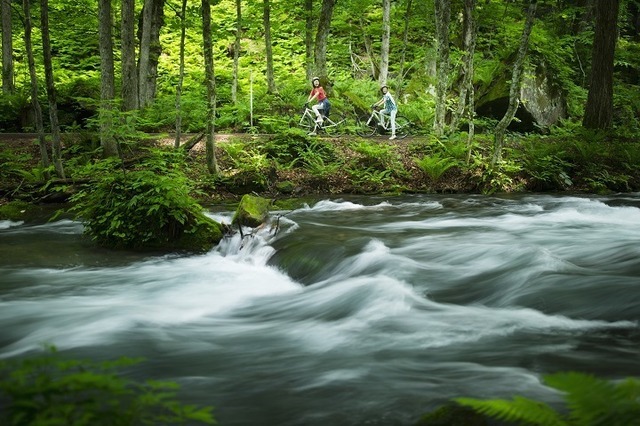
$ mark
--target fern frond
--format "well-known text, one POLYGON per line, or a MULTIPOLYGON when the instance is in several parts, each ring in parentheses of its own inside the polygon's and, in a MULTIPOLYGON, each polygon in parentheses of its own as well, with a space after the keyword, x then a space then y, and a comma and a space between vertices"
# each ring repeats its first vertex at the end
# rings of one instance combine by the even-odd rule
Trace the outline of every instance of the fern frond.
POLYGON ((640 383, 638 379, 629 378, 617 384, 603 379, 599 379, 591 375, 575 372, 564 372, 545 376, 545 383, 566 393, 565 399, 571 411, 571 418, 578 424, 618 426, 640 425, 640 383))
POLYGON ((575 372, 563 372, 544 376, 544 382, 548 385, 566 393, 565 400, 571 412, 571 418, 581 424, 591 424, 610 410, 615 389, 614 385, 606 381, 587 374, 575 372))
POLYGON ((546 404, 526 398, 515 396, 512 401, 499 399, 489 400, 481 400, 470 398, 458 398, 454 400, 462 405, 471 407, 482 414, 501 420, 512 422, 524 422, 536 425, 547 426, 567 426, 568 424, 556 411, 546 404))

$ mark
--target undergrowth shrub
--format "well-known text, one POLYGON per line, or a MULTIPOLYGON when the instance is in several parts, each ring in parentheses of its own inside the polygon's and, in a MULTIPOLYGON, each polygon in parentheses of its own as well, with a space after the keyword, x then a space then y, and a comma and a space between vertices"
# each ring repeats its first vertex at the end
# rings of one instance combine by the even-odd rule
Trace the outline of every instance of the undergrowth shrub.
MULTIPOLYGON (((190 183, 184 174, 156 153, 142 162, 137 170, 119 170, 119 160, 104 160, 86 167, 84 171, 92 175, 93 182, 73 196, 71 200, 75 205, 70 209, 84 223, 84 232, 104 247, 137 249, 176 248, 203 250, 210 248, 213 243, 219 241, 221 232, 219 225, 202 214, 202 208, 190 194, 190 183)), ((174 152, 170 155, 181 155, 174 152)))
POLYGON ((242 142, 230 142, 219 145, 225 154, 228 165, 221 173, 221 180, 225 184, 246 192, 259 191, 266 189, 270 181, 269 177, 273 169, 273 165, 269 160, 266 153, 261 152, 260 147, 242 142))
POLYGON ((99 363, 86 360, 64 359, 56 353, 55 348, 49 348, 44 355, 13 360, 0 360, 0 415, 0 424, 9 426, 28 425, 91 425, 95 426, 173 424, 216 424, 211 412, 213 407, 200 407, 180 403, 177 398, 179 387, 176 383, 150 380, 141 383, 127 379, 119 370, 129 368, 142 361, 141 359, 121 358, 115 361, 99 363))
POLYGON ((437 153, 430 156, 425 156, 421 158, 415 158, 414 161, 419 168, 434 182, 438 181, 446 171, 458 164, 458 161, 449 157, 444 157, 437 153))
POLYGON ((394 145, 378 144, 365 141, 350 144, 352 150, 359 154, 358 158, 355 165, 365 169, 370 169, 384 171, 389 171, 396 175, 403 175, 405 171, 398 154, 394 145))

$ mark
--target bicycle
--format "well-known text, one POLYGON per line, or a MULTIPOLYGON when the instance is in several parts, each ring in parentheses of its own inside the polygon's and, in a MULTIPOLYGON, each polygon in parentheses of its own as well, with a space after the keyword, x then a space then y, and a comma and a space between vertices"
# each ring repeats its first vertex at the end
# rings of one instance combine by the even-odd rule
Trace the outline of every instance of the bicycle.
POLYGON ((346 122, 346 117, 342 115, 335 121, 323 114, 323 123, 317 123, 315 112, 311 109, 307 103, 305 103, 302 115, 298 123, 299 127, 307 131, 307 133, 315 133, 322 132, 330 136, 335 136, 340 134, 344 125, 346 122))
MULTIPOLYGON (((381 135, 391 131, 391 127, 390 116, 377 109, 372 107, 372 111, 370 115, 361 115, 357 120, 356 134, 362 137, 366 137, 371 136, 377 133, 381 135)), ((406 117, 400 115, 396 115, 396 137, 399 139, 403 139, 409 135, 411 123, 406 117)))

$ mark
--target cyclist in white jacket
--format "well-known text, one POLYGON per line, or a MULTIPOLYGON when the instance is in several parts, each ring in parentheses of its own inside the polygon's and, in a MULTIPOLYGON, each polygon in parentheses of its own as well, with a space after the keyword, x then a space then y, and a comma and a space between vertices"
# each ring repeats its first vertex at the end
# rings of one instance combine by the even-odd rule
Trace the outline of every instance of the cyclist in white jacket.
POLYGON ((383 95, 381 99, 372 106, 376 107, 384 104, 384 108, 381 112, 390 116, 391 128, 392 133, 389 139, 391 140, 396 139, 396 125, 397 105, 394 98, 388 90, 387 85, 382 85, 380 90, 383 95))

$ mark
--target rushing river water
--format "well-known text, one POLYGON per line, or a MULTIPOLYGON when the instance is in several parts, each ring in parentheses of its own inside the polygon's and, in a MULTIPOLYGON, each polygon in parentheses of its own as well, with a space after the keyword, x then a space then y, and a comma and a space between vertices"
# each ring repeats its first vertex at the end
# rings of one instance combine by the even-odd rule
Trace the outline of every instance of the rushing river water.
MULTIPOLYGON (((542 374, 573 369, 613 379, 640 374, 640 193, 606 197, 533 195, 502 197, 460 195, 327 199, 297 210, 277 212, 279 227, 241 240, 239 234, 203 256, 154 256, 99 250, 81 236, 82 224, 68 220, 32 226, 0 220, 0 358, 14 357, 41 350, 43 342, 56 345, 63 355, 104 361, 126 355, 147 358, 132 375, 180 382, 182 396, 191 403, 216 406, 214 413, 221 425, 408 425, 454 396, 507 397, 518 394, 556 404, 562 398, 541 383, 542 374)), ((213 207, 208 214, 228 224, 233 212, 213 207)))

